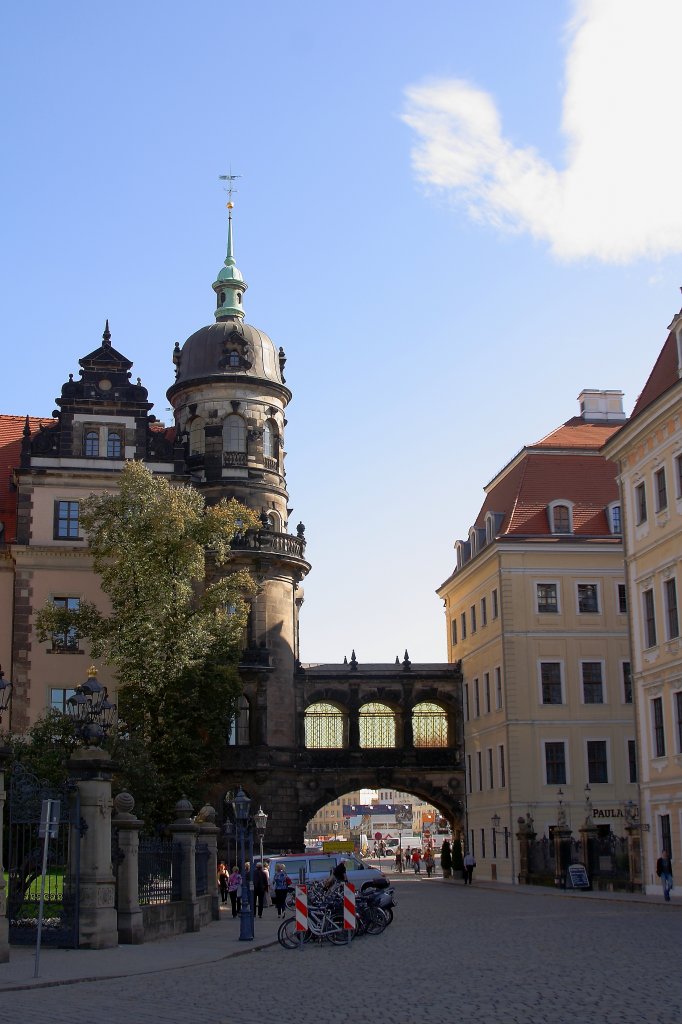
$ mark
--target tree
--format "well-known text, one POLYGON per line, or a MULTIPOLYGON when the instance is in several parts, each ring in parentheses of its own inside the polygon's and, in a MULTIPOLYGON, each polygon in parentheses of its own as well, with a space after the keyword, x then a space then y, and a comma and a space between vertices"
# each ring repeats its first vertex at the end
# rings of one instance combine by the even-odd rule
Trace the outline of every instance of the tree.
POLYGON ((174 803, 183 792, 200 799, 201 782, 218 758, 241 687, 236 667, 248 611, 246 597, 256 589, 247 570, 227 570, 231 541, 237 533, 260 526, 257 515, 233 499, 207 507, 203 496, 192 487, 175 485, 151 473, 141 462, 129 462, 122 471, 117 491, 88 497, 81 505, 81 521, 87 533, 93 563, 111 607, 108 613, 85 601, 76 612, 48 604, 37 617, 39 640, 73 629, 90 643, 92 656, 113 666, 117 672, 119 716, 125 739, 118 738, 115 756, 122 764, 140 741, 157 770, 158 784, 168 800, 157 795, 152 803, 174 803))

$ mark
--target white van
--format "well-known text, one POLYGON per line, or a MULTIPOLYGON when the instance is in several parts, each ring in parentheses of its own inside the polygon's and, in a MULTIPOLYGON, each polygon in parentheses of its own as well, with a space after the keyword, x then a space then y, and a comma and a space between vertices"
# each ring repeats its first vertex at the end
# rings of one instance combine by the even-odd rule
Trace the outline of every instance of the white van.
POLYGON ((359 890, 375 885, 382 888, 389 884, 383 872, 357 859, 354 855, 340 853, 320 854, 281 855, 270 855, 270 877, 273 878, 277 863, 282 864, 293 885, 298 884, 301 870, 305 872, 306 881, 321 880, 329 876, 339 862, 345 862, 348 880, 359 890))
POLYGON ((385 846, 388 853, 395 855, 397 849, 400 842, 401 849, 404 850, 409 847, 412 851, 415 847, 421 849, 422 843, 421 837, 413 834, 404 834, 400 837, 395 837, 385 841, 385 846))

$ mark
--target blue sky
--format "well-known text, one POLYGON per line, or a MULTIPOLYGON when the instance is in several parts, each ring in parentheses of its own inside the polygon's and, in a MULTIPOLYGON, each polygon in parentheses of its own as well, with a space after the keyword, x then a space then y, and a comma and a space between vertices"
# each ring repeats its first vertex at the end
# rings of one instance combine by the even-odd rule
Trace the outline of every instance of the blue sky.
POLYGON ((304 661, 341 660, 355 648, 359 661, 391 661, 407 648, 413 661, 446 657, 444 614, 434 590, 453 569, 453 541, 466 535, 481 503, 483 486, 515 452, 576 413, 582 387, 621 388, 630 411, 680 306, 682 219, 678 182, 680 162, 678 56, 682 8, 671 0, 635 0, 428 2, 273 3, 87 2, 38 2, 4 8, 0 65, 5 127, 0 176, 6 242, 2 259, 3 413, 47 415, 78 358, 96 346, 108 316, 115 346, 133 360, 160 418, 168 420, 166 390, 173 381, 172 347, 213 318, 212 282, 224 256, 226 224, 219 174, 236 172, 235 251, 249 286, 246 317, 287 350, 287 381, 294 393, 286 439, 288 481, 295 522, 305 521, 313 570, 306 582, 301 634, 304 661))

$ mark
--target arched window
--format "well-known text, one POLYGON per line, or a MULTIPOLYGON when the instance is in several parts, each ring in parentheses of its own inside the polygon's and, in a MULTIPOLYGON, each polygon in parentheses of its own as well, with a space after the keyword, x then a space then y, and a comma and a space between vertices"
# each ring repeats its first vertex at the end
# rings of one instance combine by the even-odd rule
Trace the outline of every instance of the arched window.
POLYGON ((243 418, 237 415, 231 414, 226 417, 223 424, 223 434, 224 450, 228 452, 236 452, 245 453, 247 448, 246 441, 246 428, 243 418))
POLYGON ((245 746, 250 744, 250 710, 249 703, 246 697, 243 695, 239 698, 237 714, 231 719, 228 732, 227 743, 230 746, 245 746))
POLYGON ((90 430, 85 433, 84 439, 83 450, 86 457, 99 457, 99 432, 94 430, 90 430))
POLYGON ((201 417, 194 417, 190 424, 189 438, 190 456, 195 455, 203 454, 205 450, 205 443, 204 422, 201 417))
POLYGON ((447 715, 441 707, 433 703, 423 702, 414 706, 412 713, 413 735, 414 746, 423 748, 448 747, 448 736, 447 715))
POLYGON ((395 714, 388 706, 380 703, 372 702, 361 707, 359 714, 359 728, 360 738, 359 743, 361 748, 395 748, 396 740, 395 714))
POLYGON ((107 438, 107 458, 121 458, 122 450, 122 441, 121 434, 116 431, 109 431, 107 438))
POLYGON ((263 449, 265 458, 277 459, 277 431, 276 424, 271 420, 267 420, 264 425, 263 440, 263 449))
POLYGON ((553 534, 573 534, 572 510, 572 503, 565 500, 557 500, 548 504, 547 511, 549 521, 550 529, 553 534))
POLYGON ((329 703, 320 702, 311 705, 306 709, 304 718, 305 726, 305 747, 311 749, 321 749, 342 748, 344 744, 344 714, 339 708, 329 703))
POLYGON ((279 515, 275 512, 267 512, 268 528, 273 531, 281 532, 281 523, 279 515))
POLYGON ((241 360, 238 351, 230 351, 228 359, 228 366, 238 368, 241 364, 241 360))

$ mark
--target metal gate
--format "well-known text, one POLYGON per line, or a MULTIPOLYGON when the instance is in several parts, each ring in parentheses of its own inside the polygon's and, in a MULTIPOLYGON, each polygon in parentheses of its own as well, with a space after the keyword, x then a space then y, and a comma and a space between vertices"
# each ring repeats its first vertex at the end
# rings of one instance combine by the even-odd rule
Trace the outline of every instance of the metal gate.
POLYGON ((48 852, 41 943, 45 945, 77 949, 79 932, 79 873, 81 828, 79 794, 76 785, 68 782, 60 787, 51 787, 20 764, 15 764, 11 769, 9 793, 9 825, 7 903, 10 944, 32 944, 36 943, 40 895, 44 840, 39 835, 42 802, 47 799, 60 800, 60 818, 57 838, 48 840, 48 852))

